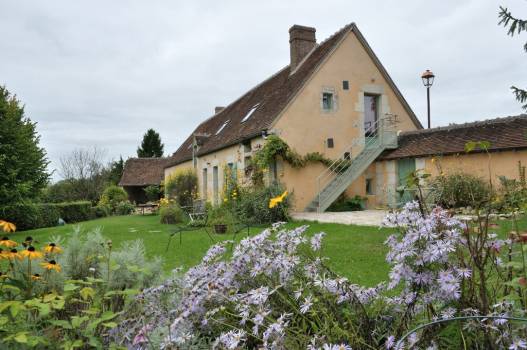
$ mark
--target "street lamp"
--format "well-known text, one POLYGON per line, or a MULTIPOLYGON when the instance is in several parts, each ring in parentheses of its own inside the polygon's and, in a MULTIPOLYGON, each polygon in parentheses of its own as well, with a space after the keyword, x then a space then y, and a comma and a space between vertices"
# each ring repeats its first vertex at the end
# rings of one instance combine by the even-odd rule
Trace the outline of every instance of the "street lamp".
POLYGON ((426 70, 422 75, 421 77, 424 85, 427 89, 427 104, 428 128, 432 127, 431 126, 430 111, 430 88, 433 84, 435 76, 430 70, 426 70))

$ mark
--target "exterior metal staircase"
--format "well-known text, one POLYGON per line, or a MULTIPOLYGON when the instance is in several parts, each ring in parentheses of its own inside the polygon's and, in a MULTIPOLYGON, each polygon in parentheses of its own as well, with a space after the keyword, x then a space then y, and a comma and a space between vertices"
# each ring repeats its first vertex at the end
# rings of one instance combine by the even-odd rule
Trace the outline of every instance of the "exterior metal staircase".
POLYGON ((386 114, 370 126, 366 128, 362 137, 355 139, 343 152, 341 157, 331 163, 325 171, 321 173, 317 179, 317 192, 314 199, 310 203, 304 210, 314 212, 323 212, 367 169, 384 150, 389 149, 397 148, 396 115, 386 114))

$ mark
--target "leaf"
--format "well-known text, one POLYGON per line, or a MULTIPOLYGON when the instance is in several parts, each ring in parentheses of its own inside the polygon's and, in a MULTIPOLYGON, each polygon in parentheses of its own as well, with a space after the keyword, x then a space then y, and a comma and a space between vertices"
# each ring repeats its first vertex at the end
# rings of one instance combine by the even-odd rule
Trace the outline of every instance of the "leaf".
POLYGON ((19 343, 27 343, 28 339, 27 338, 27 332, 20 332, 15 335, 14 340, 19 343))
POLYGON ((64 320, 52 320, 51 319, 50 324, 60 327, 64 329, 68 329, 69 330, 73 329, 72 325, 68 321, 64 320))
POLYGON ((491 144, 489 141, 480 141, 479 144, 479 146, 481 149, 486 151, 487 150, 490 148, 491 144))
POLYGON ((71 323, 74 329, 75 328, 79 328, 83 322, 89 320, 89 317, 85 316, 80 316, 82 317, 76 316, 72 316, 71 319, 71 323))
POLYGON ((62 299, 57 299, 52 301, 51 304, 52 308, 56 310, 59 310, 63 309, 65 304, 65 300, 61 298, 62 299))
POLYGON ((113 322, 110 322, 102 323, 103 326, 109 328, 113 328, 117 327, 118 324, 117 323, 112 321, 113 322))
POLYGON ((56 293, 52 293, 48 294, 43 297, 43 301, 46 302, 50 302, 55 299, 56 299, 57 295, 56 293))
POLYGON ((72 291, 73 291, 79 288, 79 286, 72 284, 68 283, 66 284, 65 284, 63 289, 65 292, 72 291))
POLYGON ((80 293, 79 293, 83 300, 93 299, 93 298, 95 295, 95 291, 93 288, 89 287, 85 287, 80 290, 80 293))
POLYGON ((467 141, 469 142, 465 143, 465 152, 468 153, 473 151, 476 147, 477 143, 473 141, 467 141))

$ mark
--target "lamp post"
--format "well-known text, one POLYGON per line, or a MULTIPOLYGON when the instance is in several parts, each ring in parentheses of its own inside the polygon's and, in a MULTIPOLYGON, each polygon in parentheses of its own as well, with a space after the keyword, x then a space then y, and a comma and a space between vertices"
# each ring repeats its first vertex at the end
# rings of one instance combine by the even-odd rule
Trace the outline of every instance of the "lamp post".
POLYGON ((422 75, 421 77, 424 85, 427 89, 427 110, 428 124, 428 128, 432 127, 431 126, 430 109, 430 88, 433 84, 435 76, 430 70, 426 70, 422 75))

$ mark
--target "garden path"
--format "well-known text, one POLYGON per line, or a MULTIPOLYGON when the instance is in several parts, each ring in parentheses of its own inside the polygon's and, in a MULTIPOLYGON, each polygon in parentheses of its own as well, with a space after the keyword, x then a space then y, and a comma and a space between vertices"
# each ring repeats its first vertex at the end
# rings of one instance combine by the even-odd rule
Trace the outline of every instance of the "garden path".
POLYGON ((323 223, 332 223, 349 224, 367 226, 380 226, 384 217, 385 217, 388 212, 387 210, 365 210, 363 211, 337 212, 325 212, 321 213, 313 212, 298 212, 292 213, 292 217, 296 220, 317 221, 323 223))

